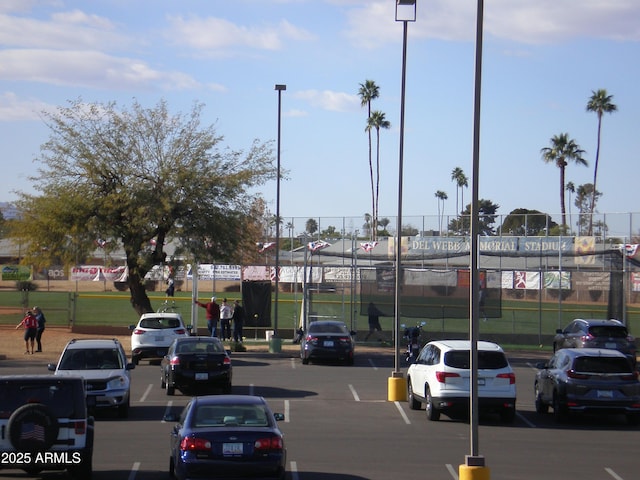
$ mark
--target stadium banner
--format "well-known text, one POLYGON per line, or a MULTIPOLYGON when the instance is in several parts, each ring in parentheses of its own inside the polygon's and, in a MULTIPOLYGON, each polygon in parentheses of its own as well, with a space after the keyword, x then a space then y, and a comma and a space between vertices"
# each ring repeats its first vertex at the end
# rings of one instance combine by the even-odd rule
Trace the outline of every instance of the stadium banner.
MULTIPOLYGON (((545 255, 554 254, 574 254, 578 253, 582 254, 589 253, 590 239, 595 237, 580 237, 580 248, 577 249, 574 243, 574 237, 551 236, 541 237, 479 237, 478 242, 478 248, 481 253, 504 253, 528 255, 537 254, 545 255)), ((455 255, 468 254, 470 250, 470 237, 436 237, 415 237, 409 243, 408 248, 412 254, 435 255, 455 255)), ((404 236, 403 238, 403 254, 404 252, 404 236)), ((389 245, 393 243, 389 237, 389 245)))
POLYGON ((30 266, 16 265, 3 265, 1 271, 1 280, 6 281, 27 281, 32 280, 32 271, 30 266))

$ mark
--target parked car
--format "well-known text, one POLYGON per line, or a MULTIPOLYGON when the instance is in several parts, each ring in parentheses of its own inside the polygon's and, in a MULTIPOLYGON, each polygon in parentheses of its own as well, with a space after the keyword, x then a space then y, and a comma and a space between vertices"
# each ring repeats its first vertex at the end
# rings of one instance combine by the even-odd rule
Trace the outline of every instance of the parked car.
POLYGON ((624 354, 616 350, 604 349, 582 348, 576 349, 569 348, 558 350, 548 362, 539 364, 534 384, 535 406, 538 413, 547 413, 550 406, 553 410, 555 418, 559 421, 563 420, 571 413, 621 413, 626 415, 630 424, 637 424, 640 417, 640 384, 637 373, 628 361, 624 354))
POLYGON ((189 331, 179 313, 174 313, 162 312, 160 313, 146 313, 141 316, 137 324, 129 327, 132 331, 131 340, 131 355, 132 361, 136 366, 141 359, 161 360, 166 354, 170 345, 175 338, 184 337, 189 336, 189 331))
POLYGON ((85 379, 89 405, 93 408, 106 409, 117 409, 118 415, 122 418, 126 418, 129 412, 131 379, 130 370, 134 368, 133 364, 128 362, 124 348, 117 339, 73 339, 68 342, 56 364, 48 364, 48 369, 54 372, 55 376, 78 376, 85 379))
POLYGON ((636 355, 637 349, 634 337, 630 335, 625 325, 621 322, 614 319, 608 320, 586 319, 575 319, 562 330, 558 329, 553 341, 553 351, 555 352, 560 349, 565 348, 605 348, 618 350, 625 354, 635 367, 636 364, 636 355))
MULTIPOLYGON (((0 458, 0 469, 23 469, 30 475, 35 475, 44 470, 67 470, 72 478, 80 480, 90 479, 92 474, 92 463, 94 439, 94 419, 88 413, 86 399, 85 381, 79 377, 63 377, 48 375, 12 375, 0 377, 0 458), (58 461, 37 461, 40 452, 49 452, 48 455, 55 455, 58 461)), ((39 457, 46 458, 46 454, 39 457)))
POLYGON ((300 356, 303 364, 307 364, 313 360, 337 361, 342 362, 348 365, 353 365, 355 345, 354 338, 356 332, 350 331, 344 322, 331 320, 322 320, 320 321, 314 321, 310 323, 300 342, 301 347, 300 356))
MULTIPOLYGON (((470 342, 466 340, 440 340, 427 343, 421 350, 415 363, 409 366, 407 373, 408 400, 410 409, 419 410, 425 403, 428 420, 438 421, 442 412, 451 417, 460 416, 468 416, 470 399, 470 342)), ((477 345, 478 352, 478 402, 480 412, 497 412, 504 422, 513 422, 516 411, 516 377, 501 346, 491 342, 479 341, 477 345)))
POLYGON ((184 393, 195 392, 217 388, 222 389, 223 393, 230 393, 232 388, 232 365, 229 351, 225 350, 223 343, 217 337, 195 336, 176 338, 171 344, 166 355, 161 362, 161 387, 166 390, 167 395, 173 395, 176 388, 184 393))
POLYGON ((272 411, 263 397, 249 395, 211 395, 194 397, 187 405, 177 419, 172 413, 165 416, 165 421, 178 421, 170 433, 169 475, 180 480, 188 479, 219 477, 245 477, 252 476, 285 478, 286 450, 283 435, 277 425, 277 421, 284 420, 284 415, 272 411))

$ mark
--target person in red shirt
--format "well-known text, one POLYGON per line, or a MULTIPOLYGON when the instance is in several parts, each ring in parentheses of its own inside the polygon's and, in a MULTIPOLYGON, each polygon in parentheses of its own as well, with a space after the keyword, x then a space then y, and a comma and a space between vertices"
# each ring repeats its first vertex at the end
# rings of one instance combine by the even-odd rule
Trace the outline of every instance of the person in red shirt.
POLYGON ((25 344, 25 354, 34 353, 34 347, 37 330, 38 323, 36 317, 30 309, 22 320, 15 328, 17 329, 23 326, 25 330, 24 336, 25 344))
POLYGON ((210 302, 206 303, 202 303, 194 299, 194 303, 206 309, 207 326, 210 336, 217 337, 217 329, 218 321, 220 318, 220 306, 216 302, 216 296, 212 297, 210 302))

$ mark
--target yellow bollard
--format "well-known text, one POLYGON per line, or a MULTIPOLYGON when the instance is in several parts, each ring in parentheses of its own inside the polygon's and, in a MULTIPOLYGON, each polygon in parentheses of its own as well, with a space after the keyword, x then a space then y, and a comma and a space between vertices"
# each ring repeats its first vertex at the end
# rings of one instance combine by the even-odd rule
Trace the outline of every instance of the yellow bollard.
POLYGON ((403 377, 400 376, 388 377, 388 401, 406 401, 407 398, 406 393, 407 388, 406 381, 403 377))
POLYGON ((476 466, 469 466, 464 464, 459 466, 459 480, 490 480, 490 470, 488 467, 476 466))

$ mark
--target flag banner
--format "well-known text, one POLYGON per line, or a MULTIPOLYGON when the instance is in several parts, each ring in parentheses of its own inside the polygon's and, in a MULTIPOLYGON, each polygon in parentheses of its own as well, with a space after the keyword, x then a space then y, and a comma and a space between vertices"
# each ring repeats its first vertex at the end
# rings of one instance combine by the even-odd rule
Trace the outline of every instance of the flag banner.
POLYGON ((307 245, 308 249, 313 252, 314 252, 328 247, 332 245, 322 240, 318 240, 318 241, 309 242, 307 245))
POLYGON ((368 242, 360 243, 360 247, 366 252, 371 252, 378 244, 377 240, 372 242, 368 242))

